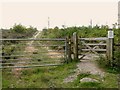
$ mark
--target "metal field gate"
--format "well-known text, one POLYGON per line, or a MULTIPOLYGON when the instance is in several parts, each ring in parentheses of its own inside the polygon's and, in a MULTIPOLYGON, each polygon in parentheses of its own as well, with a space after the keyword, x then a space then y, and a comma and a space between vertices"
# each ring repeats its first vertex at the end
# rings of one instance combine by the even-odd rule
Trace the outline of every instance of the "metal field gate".
POLYGON ((62 65, 66 60, 67 52, 66 54, 67 49, 66 44, 66 39, 58 38, 54 39, 44 38, 41 38, 37 39, 1 39, 2 43, 2 49, 1 53, 2 55, 0 57, 1 57, 0 64, 1 62, 1 66, 0 68, 23 68, 36 67, 49 66, 53 66, 62 65))

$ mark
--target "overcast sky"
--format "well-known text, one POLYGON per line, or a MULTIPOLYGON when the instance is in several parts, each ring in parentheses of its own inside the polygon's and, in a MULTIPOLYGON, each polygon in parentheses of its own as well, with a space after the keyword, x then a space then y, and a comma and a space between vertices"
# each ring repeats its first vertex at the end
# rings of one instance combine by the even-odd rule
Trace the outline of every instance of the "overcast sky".
POLYGON ((62 1, 54 1, 52 0, 48 2, 48 0, 43 1, 31 0, 21 1, 23 0, 18 0, 18 2, 14 0, 10 0, 8 3, 8 0, 4 0, 0 5, 2 10, 1 11, 2 14, 1 19, 2 21, 0 25, 1 28, 8 28, 12 27, 15 23, 17 24, 21 23, 20 24, 27 26, 33 26, 39 29, 40 30, 43 28, 47 27, 48 23, 48 17, 50 17, 50 27, 60 26, 58 27, 60 27, 65 24, 67 27, 70 26, 79 26, 86 25, 86 26, 90 25, 90 20, 92 20, 94 25, 98 24, 99 25, 103 24, 103 25, 107 24, 110 26, 112 26, 112 24, 117 22, 118 18, 117 16, 118 14, 118 0, 105 0, 103 1, 99 0, 95 1, 93 0, 89 0, 89 2, 86 0, 79 0, 81 1, 76 0, 66 1, 68 0, 62 1))

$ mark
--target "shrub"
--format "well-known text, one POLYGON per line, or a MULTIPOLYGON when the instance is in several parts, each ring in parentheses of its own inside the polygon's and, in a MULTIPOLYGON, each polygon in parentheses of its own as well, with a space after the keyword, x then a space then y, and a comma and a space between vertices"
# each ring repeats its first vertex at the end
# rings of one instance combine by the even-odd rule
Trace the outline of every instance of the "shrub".
POLYGON ((110 63, 109 62, 106 58, 107 57, 101 56, 97 59, 98 66, 99 65, 101 67, 105 68, 110 67, 110 63))
POLYGON ((120 52, 118 51, 117 50, 114 54, 114 65, 120 69, 120 52))

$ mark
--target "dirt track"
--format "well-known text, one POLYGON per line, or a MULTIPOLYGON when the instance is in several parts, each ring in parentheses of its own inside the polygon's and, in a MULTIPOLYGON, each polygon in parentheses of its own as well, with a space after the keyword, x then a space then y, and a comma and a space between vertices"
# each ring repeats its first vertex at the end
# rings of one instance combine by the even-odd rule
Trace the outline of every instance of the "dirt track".
POLYGON ((80 61, 77 65, 77 69, 76 67, 75 72, 73 75, 71 75, 64 79, 64 81, 65 83, 74 81, 77 77, 79 74, 84 73, 90 73, 91 74, 100 76, 101 79, 103 79, 105 74, 105 72, 99 68, 95 62, 95 61, 98 56, 97 56, 94 54, 89 54, 87 55, 81 60, 80 61))
MULTIPOLYGON (((33 42, 32 40, 30 43, 29 41, 26 47, 25 46, 25 51, 23 52, 29 52, 29 55, 33 53, 31 52, 34 52, 36 50, 34 46, 31 46, 33 42)), ((12 71, 16 77, 19 77, 21 73, 21 70, 23 70, 23 68, 13 68, 12 71)), ((22 57, 19 59, 23 59, 24 61, 19 61, 16 63, 22 63, 20 62, 25 63, 25 60, 25 59, 29 59, 26 57, 22 57)), ((34 39, 38 37, 36 36, 38 36, 40 32, 36 33, 33 37, 34 39)), ((24 64, 19 64, 19 66, 24 66, 24 64)), ((15 66, 18 66, 18 64, 15 64, 15 66)))

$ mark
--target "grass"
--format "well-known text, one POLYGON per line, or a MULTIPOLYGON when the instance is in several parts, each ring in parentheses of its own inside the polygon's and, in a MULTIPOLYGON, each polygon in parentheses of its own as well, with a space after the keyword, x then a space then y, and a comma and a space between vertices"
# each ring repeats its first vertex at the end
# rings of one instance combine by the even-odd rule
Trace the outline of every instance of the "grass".
POLYGON ((0 90, 2 87, 2 71, 0 69, 0 90))
POLYGON ((99 75, 92 75, 88 73, 83 73, 78 75, 77 79, 72 82, 67 83, 63 83, 63 80, 70 75, 75 74, 74 69, 76 69, 76 64, 78 63, 74 62, 73 63, 63 64, 65 65, 54 67, 46 67, 36 68, 32 68, 24 70, 22 70, 21 75, 20 77, 15 77, 13 73, 7 72, 5 70, 3 77, 3 87, 6 88, 48 88, 52 87, 63 88, 117 88, 117 75, 114 73, 110 73, 106 72, 104 79, 104 81, 101 81, 101 77, 100 79, 99 75), (89 82, 81 83, 80 80, 81 79, 85 77, 87 77, 95 79, 99 81, 99 83, 97 82, 89 82))
POLYGON ((63 87, 64 85, 64 83, 62 83, 64 79, 65 78, 74 72, 71 71, 76 68, 76 64, 75 62, 73 63, 65 64, 61 66, 55 67, 51 67, 35 68, 27 70, 23 70, 21 76, 19 78, 14 76, 12 73, 10 73, 4 72, 3 81, 3 88, 8 88, 9 86, 9 88, 13 87, 16 88, 14 87, 19 88, 31 88, 29 87, 36 88, 34 87, 39 88, 37 87, 41 88, 39 87, 43 88, 54 87, 63 87))
POLYGON ((80 86, 82 88, 101 88, 100 83, 94 82, 83 82, 85 83, 81 83, 80 86))
POLYGON ((101 80, 98 75, 84 74, 82 74, 78 75, 77 79, 72 82, 70 82, 66 84, 64 84, 64 87, 70 88, 68 87, 75 88, 117 88, 118 87, 117 84, 117 76, 114 74, 107 73, 104 79, 104 81, 101 81, 101 80), (98 82, 80 82, 80 78, 81 79, 85 77, 92 78, 98 80, 98 82))
MULTIPOLYGON (((48 88, 52 87, 63 88, 117 88, 117 77, 116 73, 110 72, 106 72, 104 79, 104 81, 101 81, 101 77, 100 79, 99 75, 92 75, 88 73, 82 73, 77 76, 77 79, 72 82, 66 83, 63 82, 64 79, 71 75, 75 73, 74 70, 76 67, 77 62, 71 62, 73 63, 64 64, 61 66, 46 67, 34 68, 26 69, 22 70, 21 75, 18 77, 15 76, 13 72, 12 74, 10 69, 8 73, 5 69, 3 72, 3 80, 2 78, 3 84, 3 88, 48 88), (81 83, 80 80, 81 79, 85 77, 87 77, 95 79, 99 81, 99 83, 97 82, 89 82, 81 83)), ((41 56, 47 59, 49 59, 49 57, 45 57, 46 56, 45 54, 41 56)), ((40 58, 40 57, 38 54, 36 58, 40 58)), ((40 48, 39 48, 39 49, 43 50, 40 48)), ((32 56, 31 56, 31 57, 35 58, 32 56)))

